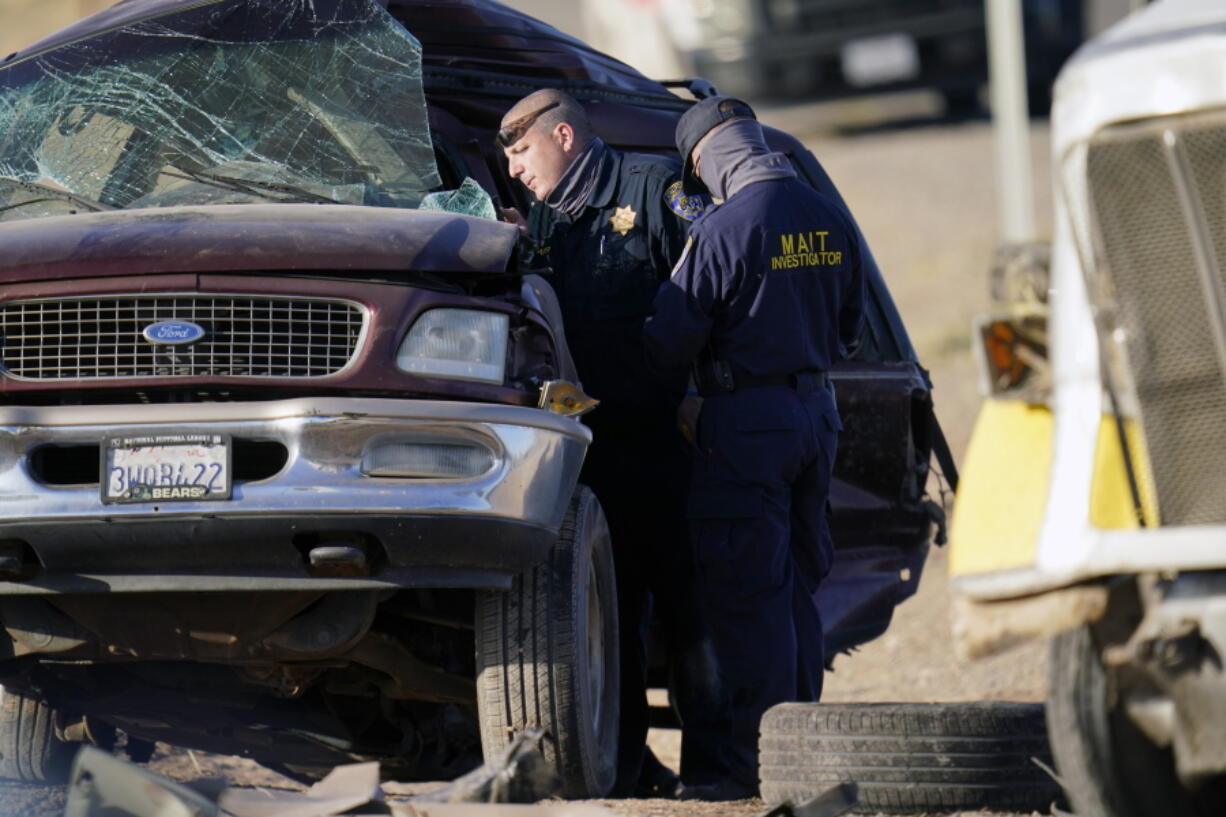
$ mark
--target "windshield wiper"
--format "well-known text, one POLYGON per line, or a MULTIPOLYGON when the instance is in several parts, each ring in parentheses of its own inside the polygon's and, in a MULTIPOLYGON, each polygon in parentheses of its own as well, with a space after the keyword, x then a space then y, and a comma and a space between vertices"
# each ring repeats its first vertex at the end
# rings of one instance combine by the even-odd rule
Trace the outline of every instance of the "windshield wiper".
POLYGON ((44 197, 22 201, 0 206, 0 213, 34 204, 55 200, 70 202, 93 212, 115 209, 106 205, 41 183, 25 181, 6 176, 0 176, 0 184, 35 194, 40 194, 44 197))
POLYGON ((289 185, 279 183, 231 177, 206 171, 190 170, 179 165, 173 165, 182 175, 163 170, 162 175, 185 179, 231 191, 240 192, 277 202, 297 201, 301 202, 337 204, 342 203, 331 198, 289 185), (281 196, 269 195, 280 192, 281 196))

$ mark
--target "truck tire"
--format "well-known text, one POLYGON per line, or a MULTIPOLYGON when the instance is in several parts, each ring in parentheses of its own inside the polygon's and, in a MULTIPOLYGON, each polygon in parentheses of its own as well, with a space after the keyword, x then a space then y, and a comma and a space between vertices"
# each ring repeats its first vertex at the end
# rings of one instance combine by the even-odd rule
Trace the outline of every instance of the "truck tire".
POLYGON ((777 705, 766 712, 761 723, 760 760, 761 794, 767 803, 802 802, 841 782, 856 782, 860 792, 857 812, 899 814, 985 809, 1022 812, 1047 811, 1060 796, 1059 787, 1032 759, 1050 759, 1042 704, 976 702, 931 704, 899 703, 867 704, 830 704, 792 703, 777 705))
POLYGON ((31 783, 62 784, 67 782, 72 761, 79 745, 61 740, 55 732, 55 712, 40 701, 0 687, 0 777, 11 780, 31 783))
POLYGON ((561 776, 563 796, 570 798, 603 797, 612 787, 616 771, 619 712, 619 670, 615 580, 608 527, 597 499, 588 487, 578 486, 557 539, 543 563, 515 578, 510 591, 481 593, 477 609, 477 695, 483 752, 487 761, 495 759, 516 733, 531 726, 546 729, 542 752, 561 776))
POLYGON ((1193 796, 1178 782, 1172 753, 1153 744, 1122 710, 1109 705, 1108 681, 1089 627, 1085 627, 1058 635, 1051 641, 1048 720, 1056 766, 1070 804, 1079 817, 1164 817, 1175 814, 1196 817, 1226 814, 1226 802, 1222 785, 1211 786, 1193 796))

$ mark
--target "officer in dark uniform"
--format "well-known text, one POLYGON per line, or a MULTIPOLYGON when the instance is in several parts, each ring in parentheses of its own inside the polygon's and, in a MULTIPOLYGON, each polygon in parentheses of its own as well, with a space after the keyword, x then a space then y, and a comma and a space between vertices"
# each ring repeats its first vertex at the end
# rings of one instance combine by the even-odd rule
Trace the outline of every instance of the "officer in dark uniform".
POLYGON ((692 592, 694 580, 683 510, 690 463, 676 423, 676 410, 684 394, 687 373, 684 365, 654 373, 647 367, 642 331, 656 292, 682 250, 688 225, 683 216, 693 205, 682 197, 679 164, 667 158, 615 151, 594 135, 583 108, 565 93, 547 88, 522 99, 504 117, 499 137, 511 176, 521 181, 538 199, 523 226, 531 264, 551 268, 564 319, 566 338, 585 391, 601 403, 585 420, 595 435, 580 477, 598 496, 609 522, 617 574, 621 652, 621 732, 616 793, 669 796, 677 780, 645 747, 649 713, 645 694, 647 618, 653 604, 662 622, 671 665, 673 701, 683 722, 682 779, 712 779, 705 753, 711 741, 702 735, 703 722, 719 709, 711 704, 714 652, 700 622, 692 592))
POLYGON ((782 701, 818 700, 822 686, 823 658, 822 629, 814 596, 833 559, 826 509, 840 419, 827 373, 859 336, 865 287, 856 229, 844 209, 799 180, 786 156, 769 151, 751 108, 739 100, 714 96, 696 103, 679 121, 676 140, 685 164, 685 187, 705 185, 716 205, 693 222, 686 247, 668 282, 661 287, 645 335, 653 364, 667 371, 691 362, 703 401, 697 432, 699 451, 693 469, 688 507, 704 604, 732 701, 729 779, 723 785, 692 789, 690 796, 706 799, 731 799, 753 795, 757 785, 757 738, 760 718, 767 708, 782 701))

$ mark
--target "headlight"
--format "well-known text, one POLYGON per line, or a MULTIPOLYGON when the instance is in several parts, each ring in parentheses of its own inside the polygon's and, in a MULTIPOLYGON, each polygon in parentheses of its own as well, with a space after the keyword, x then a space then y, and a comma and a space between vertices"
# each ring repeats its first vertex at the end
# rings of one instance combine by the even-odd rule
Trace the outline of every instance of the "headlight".
POLYGON ((412 326, 401 345, 396 358, 397 367, 407 372, 440 377, 502 384, 504 379, 509 328, 509 316, 499 313, 452 308, 436 308, 423 313, 412 326))

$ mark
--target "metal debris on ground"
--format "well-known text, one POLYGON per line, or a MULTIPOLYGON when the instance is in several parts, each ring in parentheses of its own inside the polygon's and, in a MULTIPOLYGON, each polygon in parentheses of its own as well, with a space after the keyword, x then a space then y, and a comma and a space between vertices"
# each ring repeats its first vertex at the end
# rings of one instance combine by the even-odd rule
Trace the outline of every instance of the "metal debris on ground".
POLYGON ((379 765, 376 761, 336 767, 325 777, 311 786, 306 792, 269 791, 264 789, 228 789, 220 796, 219 803, 225 813, 234 817, 330 817, 344 813, 355 814, 387 814, 379 779, 379 765), (372 808, 353 811, 365 806, 372 808))
POLYGON ((392 817, 615 817, 614 813, 605 807, 588 803, 561 801, 537 804, 421 803, 415 801, 406 803, 389 803, 392 817))
MULTIPOLYGON (((430 792, 393 803, 385 802, 376 761, 339 766, 304 792, 255 789, 218 788, 213 781, 204 781, 209 797, 195 784, 180 784, 89 745, 78 752, 70 779, 65 817, 334 817, 343 814, 353 817, 477 817, 612 817, 612 812, 598 805, 561 803, 531 805, 559 791, 560 778, 538 749, 545 732, 539 728, 521 731, 496 759, 430 792)), ((827 813, 796 813, 795 817, 826 817, 827 813)))
POLYGON ((551 796, 561 788, 561 781, 555 770, 544 758, 537 747, 544 736, 544 730, 537 728, 522 731, 510 742, 499 757, 437 789, 412 798, 413 802, 454 803, 462 802, 479 803, 533 803, 551 796))
POLYGON ((856 783, 842 783, 825 791, 817 797, 800 804, 784 802, 764 813, 758 817, 837 817, 847 812, 857 804, 859 799, 858 787, 856 783))
POLYGON ((219 817, 221 813, 215 803, 188 787, 150 772, 92 746, 85 746, 77 754, 69 781, 64 817, 219 817))

